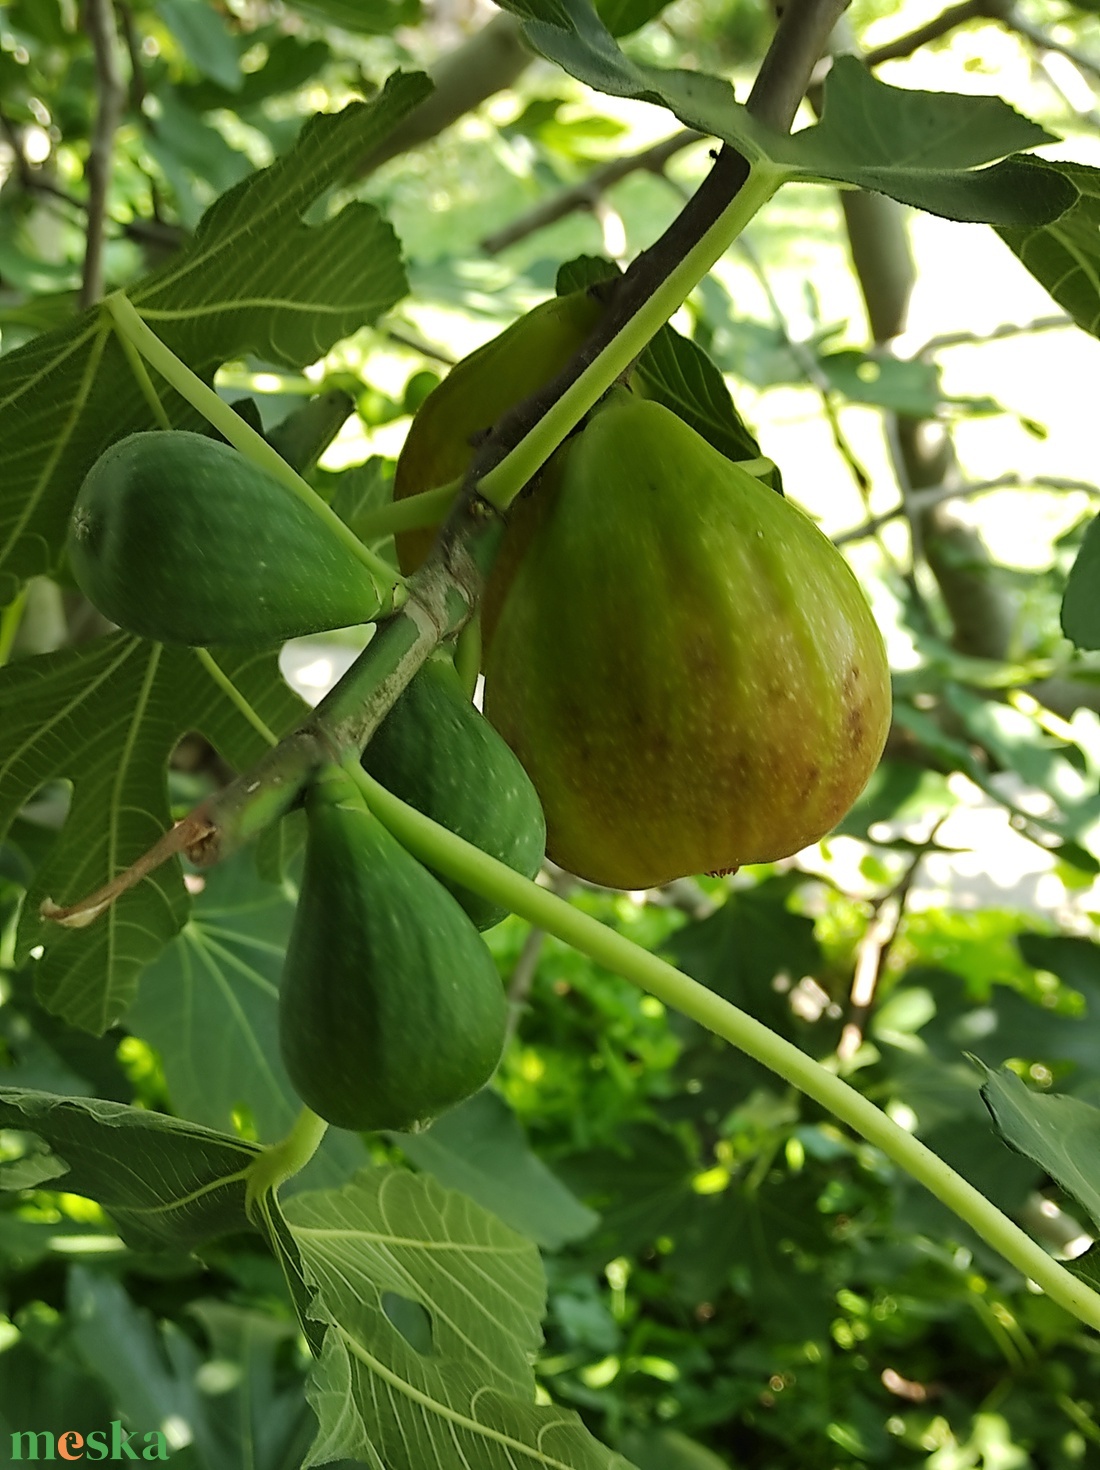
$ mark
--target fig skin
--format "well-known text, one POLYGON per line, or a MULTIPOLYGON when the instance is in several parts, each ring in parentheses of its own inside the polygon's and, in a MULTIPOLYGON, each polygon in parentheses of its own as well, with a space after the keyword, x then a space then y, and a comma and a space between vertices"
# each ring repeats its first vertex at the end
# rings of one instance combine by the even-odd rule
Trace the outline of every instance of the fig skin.
POLYGON ((642 890, 693 873, 725 871, 790 855, 826 834, 856 801, 881 756, 890 721, 890 681, 884 645, 861 588, 842 556, 805 514, 724 457, 666 408, 618 388, 579 434, 555 452, 539 490, 545 509, 503 600, 485 671, 485 713, 516 752, 539 793, 547 817, 547 855, 580 878, 611 887, 642 890))
MULTIPOLYGON (((396 501, 446 484, 467 471, 479 441, 509 409, 550 381, 566 366, 599 321, 604 308, 583 290, 542 302, 493 339, 461 360, 423 401, 414 418, 397 463, 392 493, 396 501)), ((407 576, 424 561, 432 547, 437 528, 422 528, 397 534, 396 544, 400 568, 407 576)))
POLYGON ((280 1048, 286 1070, 301 1100, 329 1124, 357 1131, 417 1131, 483 1087, 495 1069, 505 1043, 508 1003, 491 955, 457 900, 397 841, 367 807, 347 773, 335 766, 322 770, 306 795, 307 839, 302 884, 281 980, 279 1014, 280 1048))

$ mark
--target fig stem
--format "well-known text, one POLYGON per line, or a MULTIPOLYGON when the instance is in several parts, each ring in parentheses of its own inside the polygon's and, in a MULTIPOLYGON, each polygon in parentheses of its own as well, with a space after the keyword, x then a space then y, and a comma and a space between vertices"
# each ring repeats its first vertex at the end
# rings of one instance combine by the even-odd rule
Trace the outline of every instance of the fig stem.
POLYGON ((451 508, 462 488, 463 481, 461 477, 440 486, 403 499, 385 503, 357 520, 358 533, 365 541, 376 540, 394 533, 407 530, 435 527, 451 508))
POLYGON ((305 480, 210 387, 185 365, 146 323, 123 292, 118 291, 105 298, 103 303, 120 338, 133 348, 240 453, 303 502, 361 562, 373 581, 382 613, 391 610, 403 600, 404 580, 397 571, 363 543, 305 480))
POLYGON ((207 649, 197 647, 194 651, 196 658, 216 685, 268 745, 273 748, 279 744, 279 738, 270 729, 244 695, 224 672, 207 649))
POLYGON ((623 936, 444 829, 385 790, 359 767, 352 771, 371 809, 410 852, 434 869, 500 904, 640 987, 736 1047, 825 1108, 907 1172, 975 1230, 999 1254, 1077 1319, 1100 1331, 1100 1296, 1058 1262, 944 1161, 843 1080, 762 1023, 623 936))
POLYGON ((129 365, 134 378, 149 408, 158 427, 165 430, 171 430, 172 426, 163 402, 157 393, 143 358, 132 340, 119 329, 112 313, 112 327, 129 365))
POLYGON ((504 511, 550 455, 627 368, 715 264, 762 206, 768 202, 787 176, 783 170, 765 161, 752 165, 747 178, 732 200, 630 317, 590 364, 577 376, 516 445, 477 482, 477 493, 498 510, 504 511))
POLYGON ((473 699, 481 666, 482 650, 481 625, 480 613, 475 613, 466 624, 459 634, 455 646, 455 666, 468 698, 473 699))
POLYGON ((254 1219, 257 1204, 287 1180, 302 1170, 313 1156, 324 1137, 329 1125, 309 1108, 303 1107, 291 1129, 283 1139, 264 1148, 246 1171, 246 1212, 250 1219, 254 1219))

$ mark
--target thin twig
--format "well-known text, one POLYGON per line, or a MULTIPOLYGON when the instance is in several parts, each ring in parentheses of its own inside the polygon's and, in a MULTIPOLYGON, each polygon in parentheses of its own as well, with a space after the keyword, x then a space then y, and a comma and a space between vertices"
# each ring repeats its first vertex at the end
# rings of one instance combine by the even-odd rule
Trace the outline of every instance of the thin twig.
POLYGON ((1050 476, 1027 476, 1014 472, 1008 472, 994 479, 953 486, 942 485, 912 491, 906 503, 900 503, 890 510, 870 518, 859 526, 832 537, 834 544, 840 546, 860 540, 874 534, 891 521, 907 516, 915 516, 948 501, 977 495, 1005 488, 1035 487, 1059 491, 1083 491, 1095 496, 1100 494, 1100 487, 1091 482, 1069 478, 1050 476))
POLYGON ((989 19, 991 7, 988 0, 962 0, 964 2, 947 7, 939 16, 883 45, 868 51, 863 58, 865 66, 873 67, 888 61, 908 57, 922 47, 975 19, 989 19))
POLYGON ((494 255, 532 234, 579 210, 592 209, 596 201, 616 183, 636 171, 647 171, 660 176, 670 159, 693 144, 704 140, 705 135, 689 129, 682 129, 656 144, 608 162, 595 170, 579 183, 554 196, 502 229, 481 240, 481 249, 490 255, 494 255))
POLYGON ((737 243, 737 248, 746 260, 765 294, 776 326, 789 350, 809 383, 817 392, 821 400, 822 410, 830 429, 836 449, 847 466, 862 498, 866 501, 871 485, 870 475, 858 459, 841 427, 834 399, 834 389, 813 351, 807 344, 792 337, 787 327, 785 318, 763 266, 750 243, 742 236, 737 243))
POLYGON ((979 345, 1016 336, 1074 326, 1073 320, 1067 313, 1039 317, 1025 323, 1004 323, 988 332, 961 331, 939 334, 930 338, 912 353, 913 359, 925 359, 944 349, 962 345, 979 345))
POLYGON ((97 106, 86 168, 89 190, 86 242, 80 303, 86 309, 104 295, 104 265, 103 258, 108 195, 111 177, 114 139, 121 116, 125 93, 118 57, 117 37, 111 0, 85 0, 85 23, 91 39, 95 61, 97 106))
POLYGON ((1059 54, 1067 58, 1080 70, 1100 79, 1100 61, 1075 47, 1058 40, 1048 32, 1020 15, 1014 7, 1010 7, 998 18, 1003 26, 1028 41, 1038 49, 1059 54))
POLYGON ((68 928, 83 928, 89 925, 125 892, 131 889, 168 859, 190 853, 195 846, 204 843, 214 832, 214 827, 205 816, 202 804, 161 836, 156 843, 129 866, 95 891, 70 904, 58 906, 49 896, 43 900, 39 910, 41 916, 68 928))
MULTIPOLYGON (((70 193, 27 159, 18 129, 4 113, 0 110, 0 130, 12 150, 16 176, 20 188, 29 193, 41 194, 64 205, 86 217, 89 209, 88 202, 70 193)), ((186 239, 186 230, 156 219, 123 221, 108 218, 105 222, 125 236, 139 242, 165 247, 178 247, 186 239)))
POLYGON ((126 0, 115 0, 129 58, 131 71, 129 91, 129 106, 135 114, 142 115, 146 91, 141 48, 141 41, 134 18, 132 7, 126 0))
POLYGON ((448 367, 453 367, 458 359, 441 347, 431 344, 412 332, 386 324, 377 325, 375 329, 395 344, 408 347, 423 356, 433 359, 448 367))
POLYGON ((873 918, 858 946, 847 1016, 837 1048, 838 1058, 843 1061, 851 1060, 860 1047, 879 983, 899 934, 909 896, 921 864, 931 848, 946 817, 938 820, 918 853, 913 856, 898 882, 873 902, 873 918))
POLYGON ((529 932, 507 983, 508 1014, 506 1026, 506 1041, 511 1040, 515 1033, 537 971, 546 937, 545 931, 534 926, 529 932))

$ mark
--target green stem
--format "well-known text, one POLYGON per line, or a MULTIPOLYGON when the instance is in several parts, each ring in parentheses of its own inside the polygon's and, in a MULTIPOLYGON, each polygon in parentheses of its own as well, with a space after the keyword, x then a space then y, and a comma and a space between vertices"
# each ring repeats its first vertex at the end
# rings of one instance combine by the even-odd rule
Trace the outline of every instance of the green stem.
POLYGON ((236 686, 220 667, 206 649, 200 647, 193 650, 197 659, 218 687, 271 748, 277 746, 280 740, 270 729, 236 686))
POLYGON ((456 640, 455 655, 455 666, 468 697, 472 699, 475 691, 481 666, 482 646, 480 614, 475 614, 466 624, 456 640))
POLYGON ((366 541, 378 540, 388 535, 407 530, 436 527, 445 519, 462 487, 463 480, 459 478, 444 485, 401 500, 389 502, 357 519, 358 534, 366 541))
POLYGON ((170 430, 172 426, 164 405, 156 391, 143 359, 132 340, 119 328, 115 320, 115 334, 126 357, 134 377, 155 421, 161 429, 170 430))
POLYGON ((0 667, 6 664, 10 656, 22 619, 27 604, 29 584, 25 583, 11 602, 0 611, 0 667))
POLYGON ((358 558, 374 580, 383 612, 399 605, 404 584, 399 574, 365 545, 302 477, 208 385, 190 370, 151 330, 125 295, 117 291, 103 300, 118 331, 164 379, 244 456, 306 504, 340 542, 358 558))
POLYGON ((309 1109, 303 1107, 289 1133, 280 1141, 265 1148, 247 1170, 246 1197, 246 1211, 252 1219, 257 1203, 291 1177, 301 1171, 310 1160, 324 1137, 328 1124, 309 1109))
POLYGON ((830 1111, 906 1171, 972 1227, 993 1248, 1073 1315, 1100 1331, 1100 1296, 1069 1272, 934 1153, 846 1083, 769 1028, 670 965, 405 805, 356 766, 353 773, 372 810, 409 851, 434 869, 492 899, 634 983, 735 1046, 830 1111))
POLYGON ((744 184, 727 207, 608 344, 547 411, 510 453, 478 481, 478 494, 503 511, 556 448, 634 360, 657 331, 669 319, 785 179, 786 175, 770 164, 754 164, 744 184))

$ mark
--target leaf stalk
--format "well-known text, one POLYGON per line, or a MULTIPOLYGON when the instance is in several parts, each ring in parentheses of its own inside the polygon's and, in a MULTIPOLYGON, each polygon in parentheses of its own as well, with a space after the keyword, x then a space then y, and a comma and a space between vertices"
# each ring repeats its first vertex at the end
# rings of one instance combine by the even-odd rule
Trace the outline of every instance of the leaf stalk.
POLYGON ((372 811, 407 849, 434 869, 508 908, 608 969, 634 983, 748 1055, 833 1114, 907 1172, 979 1234, 1000 1255, 1079 1320, 1100 1331, 1100 1296, 1054 1259, 974 1187, 922 1143, 842 1079, 762 1023, 653 954, 468 843, 399 800, 358 767, 352 772, 372 811))

